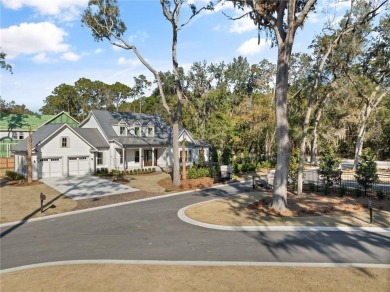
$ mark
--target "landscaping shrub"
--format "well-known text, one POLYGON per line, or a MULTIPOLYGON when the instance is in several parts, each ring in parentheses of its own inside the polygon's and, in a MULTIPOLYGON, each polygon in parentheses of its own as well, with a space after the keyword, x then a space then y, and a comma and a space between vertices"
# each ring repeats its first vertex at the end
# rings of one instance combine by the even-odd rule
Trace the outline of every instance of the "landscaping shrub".
POLYGON ((271 162, 269 161, 263 161, 258 164, 257 169, 259 169, 263 168, 268 169, 272 168, 271 162))
POLYGON ((354 193, 355 197, 359 198, 360 197, 364 194, 363 193, 361 189, 360 188, 356 188, 355 190, 354 188, 354 193))
POLYGON ((210 172, 208 168, 194 168, 192 167, 187 169, 187 178, 190 179, 194 179, 204 177, 208 177, 210 174, 210 172))
POLYGON ((325 179, 325 185, 329 186, 329 187, 333 185, 334 182, 339 182, 341 177, 341 170, 338 168, 341 162, 340 158, 339 160, 331 150, 330 152, 324 155, 320 160, 319 170, 319 174, 325 179))
POLYGON ((365 151, 360 157, 356 172, 355 177, 360 186, 364 188, 364 192, 366 196, 367 194, 367 189, 371 188, 373 184, 377 182, 378 181, 377 168, 374 155, 367 151, 365 151))
POLYGON ((21 174, 18 173, 14 171, 6 170, 6 176, 7 176, 12 180, 21 180, 26 178, 21 174))
POLYGON ((315 192, 316 190, 316 185, 314 183, 310 182, 309 185, 309 191, 311 192, 315 192))
POLYGON ((383 191, 384 190, 377 190, 376 193, 376 197, 380 200, 381 200, 385 199, 385 195, 383 191))
POLYGON ((347 187, 342 185, 341 187, 340 185, 340 192, 339 193, 340 197, 344 197, 346 195, 347 191, 347 187))

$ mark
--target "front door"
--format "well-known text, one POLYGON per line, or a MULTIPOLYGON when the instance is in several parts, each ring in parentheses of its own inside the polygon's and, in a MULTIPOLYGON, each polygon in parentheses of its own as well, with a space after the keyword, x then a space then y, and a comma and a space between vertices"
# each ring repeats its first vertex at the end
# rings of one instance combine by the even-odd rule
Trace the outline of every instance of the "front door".
POLYGON ((155 166, 157 165, 156 160, 157 162, 157 149, 155 149, 154 152, 154 164, 152 161, 152 150, 145 150, 144 157, 144 166, 155 166))

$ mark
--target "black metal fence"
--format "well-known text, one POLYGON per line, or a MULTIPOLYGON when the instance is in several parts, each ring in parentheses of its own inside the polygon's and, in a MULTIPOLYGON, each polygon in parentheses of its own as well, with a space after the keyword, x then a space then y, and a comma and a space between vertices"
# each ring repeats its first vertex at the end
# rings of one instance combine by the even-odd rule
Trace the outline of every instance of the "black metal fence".
MULTIPOLYGON (((359 184, 355 178, 355 173, 351 171, 345 171, 341 173, 339 180, 330 184, 326 183, 325 178, 318 174, 318 170, 314 170, 308 170, 304 172, 304 189, 307 191, 314 191, 328 193, 334 193, 342 195, 363 196, 365 195, 365 189, 359 184)), ((379 197, 383 196, 390 200, 390 173, 378 173, 379 180, 375 183, 367 190, 367 194, 373 194, 379 197)))

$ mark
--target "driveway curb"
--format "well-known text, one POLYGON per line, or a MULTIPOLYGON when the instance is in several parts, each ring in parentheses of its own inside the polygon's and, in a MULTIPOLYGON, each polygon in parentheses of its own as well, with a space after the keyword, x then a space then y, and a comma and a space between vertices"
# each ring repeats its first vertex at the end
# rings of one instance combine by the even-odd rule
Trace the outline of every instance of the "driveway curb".
POLYGON ((27 265, 1 270, 0 269, 0 274, 22 271, 29 269, 48 267, 74 265, 110 264, 127 265, 154 265, 177 266, 242 266, 265 267, 307 267, 330 268, 373 268, 390 269, 390 264, 378 264, 356 263, 313 263, 291 262, 246 262, 224 261, 171 261, 149 260, 109 260, 105 259, 103 260, 77 260, 65 261, 49 262, 27 265))
POLYGON ((112 204, 96 207, 73 211, 52 215, 24 220, 16 221, 0 224, 0 228, 5 227, 32 222, 40 221, 45 220, 66 216, 99 210, 109 208, 120 206, 153 200, 162 199, 179 195, 202 191, 206 191, 209 189, 219 188, 227 186, 234 185, 242 183, 244 184, 246 182, 236 182, 230 184, 222 185, 218 185, 202 189, 198 189, 181 192, 179 192, 158 196, 142 199, 112 204))
POLYGON ((224 231, 243 231, 247 232, 262 231, 308 231, 331 232, 341 231, 344 232, 356 232, 363 231, 368 232, 385 233, 390 232, 390 228, 374 227, 357 227, 341 226, 339 227, 335 226, 329 227, 331 226, 228 226, 212 224, 200 222, 193 219, 189 217, 185 214, 186 209, 204 203, 203 201, 199 203, 193 204, 182 208, 178 211, 177 215, 179 219, 189 224, 205 228, 224 231))

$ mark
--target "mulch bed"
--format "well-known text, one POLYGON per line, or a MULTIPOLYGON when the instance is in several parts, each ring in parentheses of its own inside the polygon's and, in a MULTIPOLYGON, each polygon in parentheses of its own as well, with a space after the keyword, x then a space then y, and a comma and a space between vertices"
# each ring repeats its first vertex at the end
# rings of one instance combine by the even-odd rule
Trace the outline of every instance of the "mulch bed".
POLYGON ((184 191, 193 190, 197 189, 210 187, 214 185, 213 182, 213 178, 207 177, 204 178, 192 179, 181 180, 181 183, 179 187, 173 187, 172 182, 170 178, 166 178, 159 181, 158 184, 162 187, 169 191, 184 191))

